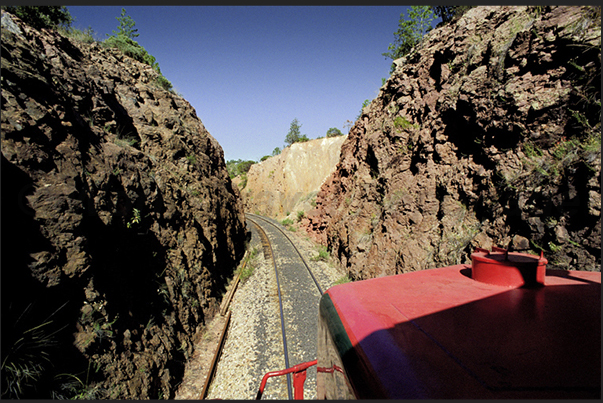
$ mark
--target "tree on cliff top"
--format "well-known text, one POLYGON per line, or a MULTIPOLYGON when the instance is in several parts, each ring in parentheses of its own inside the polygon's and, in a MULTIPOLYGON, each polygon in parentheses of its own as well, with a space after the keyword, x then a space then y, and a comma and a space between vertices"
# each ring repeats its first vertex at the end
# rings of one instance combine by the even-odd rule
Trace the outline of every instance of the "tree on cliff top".
POLYGON ((107 34, 108 38, 104 42, 106 46, 116 48, 126 55, 138 61, 149 65, 161 75, 157 79, 157 84, 168 91, 172 90, 172 83, 163 76, 155 57, 151 55, 140 45, 132 38, 140 36, 134 27, 135 23, 131 17, 126 15, 126 10, 122 8, 121 16, 116 18, 120 23, 116 31, 114 30, 112 35, 107 34))
MULTIPOLYGON (((407 11, 408 16, 405 19, 404 12, 400 16, 398 29, 394 34, 394 43, 388 46, 389 52, 383 53, 382 55, 393 60, 395 60, 407 54, 420 42, 424 35, 432 29, 431 23, 435 18, 432 8, 429 6, 411 6, 407 11)), ((392 64, 392 72, 395 67, 392 64)))
POLYGON ((296 117, 291 123, 289 132, 286 136, 285 141, 286 145, 289 146, 297 142, 302 142, 309 141, 309 138, 305 134, 301 136, 300 131, 301 126, 296 117))
POLYGON ((329 128, 327 132, 326 131, 326 136, 327 138, 339 136, 343 135, 343 134, 339 129, 335 128, 329 128))
POLYGON ((137 32, 138 30, 134 28, 135 23, 131 17, 126 15, 126 10, 122 7, 122 12, 120 17, 115 17, 120 23, 117 31, 111 31, 118 37, 123 37, 133 39, 139 36, 137 32))
POLYGON ((119 49, 128 56, 149 65, 158 72, 161 73, 159 66, 155 58, 151 55, 133 39, 139 35, 134 27, 135 23, 131 17, 126 15, 126 10, 122 7, 122 12, 120 17, 116 17, 120 24, 117 29, 117 31, 114 30, 112 35, 107 34, 108 38, 105 40, 105 44, 111 47, 115 47, 119 49))

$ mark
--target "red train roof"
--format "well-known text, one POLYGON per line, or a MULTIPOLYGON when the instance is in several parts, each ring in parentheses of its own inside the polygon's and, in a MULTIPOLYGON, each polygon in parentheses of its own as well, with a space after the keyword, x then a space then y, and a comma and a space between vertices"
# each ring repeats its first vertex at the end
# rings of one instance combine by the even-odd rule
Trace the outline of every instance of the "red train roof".
POLYGON ((326 292, 321 305, 332 306, 326 310, 343 329, 350 341, 338 342, 347 374, 360 398, 531 398, 601 398, 601 272, 546 270, 545 286, 511 287, 480 282, 471 278, 471 265, 458 265, 333 286, 326 292))

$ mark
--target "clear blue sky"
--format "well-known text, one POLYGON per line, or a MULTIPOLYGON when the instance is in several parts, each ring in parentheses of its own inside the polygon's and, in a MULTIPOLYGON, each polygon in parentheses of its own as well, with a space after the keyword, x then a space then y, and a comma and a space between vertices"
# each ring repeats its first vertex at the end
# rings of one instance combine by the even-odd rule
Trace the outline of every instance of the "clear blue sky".
MULTIPOLYGON (((301 125, 301 133, 312 139, 325 135, 329 128, 336 127, 347 135, 346 120, 355 121, 364 100, 375 98, 384 78, 389 77, 391 60, 382 56, 394 39, 401 13, 405 12, 406 6, 125 6, 127 13, 135 22, 139 35, 136 39, 158 62, 163 74, 192 106, 207 129, 223 148, 226 160, 237 159, 258 161, 262 156, 271 154, 275 147, 283 148, 285 137, 295 117, 301 125)), ((103 40, 117 28, 122 6, 68 6, 75 28, 84 29, 90 26, 95 31, 95 39, 103 40)))

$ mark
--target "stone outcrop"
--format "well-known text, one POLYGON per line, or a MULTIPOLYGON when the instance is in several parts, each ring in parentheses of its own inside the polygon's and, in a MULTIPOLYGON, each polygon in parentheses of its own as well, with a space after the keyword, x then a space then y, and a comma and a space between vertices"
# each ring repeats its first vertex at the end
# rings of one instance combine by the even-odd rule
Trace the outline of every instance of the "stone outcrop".
POLYGON ((3 397, 12 396, 5 380, 20 381, 22 398, 64 397, 129 399, 170 398, 183 373, 185 360, 193 352, 194 338, 216 311, 227 282, 243 252, 246 233, 242 202, 228 175, 221 147, 206 130, 188 101, 160 87, 157 71, 99 43, 88 44, 64 37, 54 31, 32 29, 15 17, 3 12, 1 77, 2 99, 2 319, 3 397), (30 379, 3 364, 7 362, 23 366, 34 376, 30 379), (18 339, 36 336, 30 344, 20 345, 18 339))
POLYGON ((312 237, 325 245, 355 280, 468 262, 474 248, 496 246, 539 254, 542 249, 551 267, 584 270, 600 270, 601 258, 601 109, 600 105, 601 43, 600 7, 556 7, 495 6, 472 8, 456 22, 433 29, 407 57, 395 61, 396 69, 355 124, 342 147, 338 168, 318 192, 316 208, 302 222, 312 237))
POLYGON ((325 180, 334 170, 339 159, 341 146, 348 136, 338 136, 327 138, 317 139, 299 143, 295 143, 283 150, 281 154, 269 158, 259 163, 252 165, 248 172, 246 185, 241 191, 246 211, 280 219, 290 216, 295 217, 298 211, 307 211, 314 207, 315 198, 318 191, 325 180))

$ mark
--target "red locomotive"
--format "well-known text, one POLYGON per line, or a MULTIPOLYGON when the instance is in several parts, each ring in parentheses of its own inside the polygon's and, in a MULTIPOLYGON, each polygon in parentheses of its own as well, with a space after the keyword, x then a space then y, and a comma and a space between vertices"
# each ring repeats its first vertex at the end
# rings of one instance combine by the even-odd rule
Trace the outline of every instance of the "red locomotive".
POLYGON ((317 399, 371 398, 404 399, 469 398, 496 399, 531 398, 549 399, 570 398, 601 398, 601 272, 547 270, 545 257, 511 252, 498 248, 489 251, 478 248, 472 255, 472 265, 458 265, 360 281, 334 286, 325 292, 320 300, 317 360, 300 364, 286 370, 266 374, 260 387, 260 398, 269 376, 294 373, 295 398, 302 398, 306 367, 317 364, 317 399))

